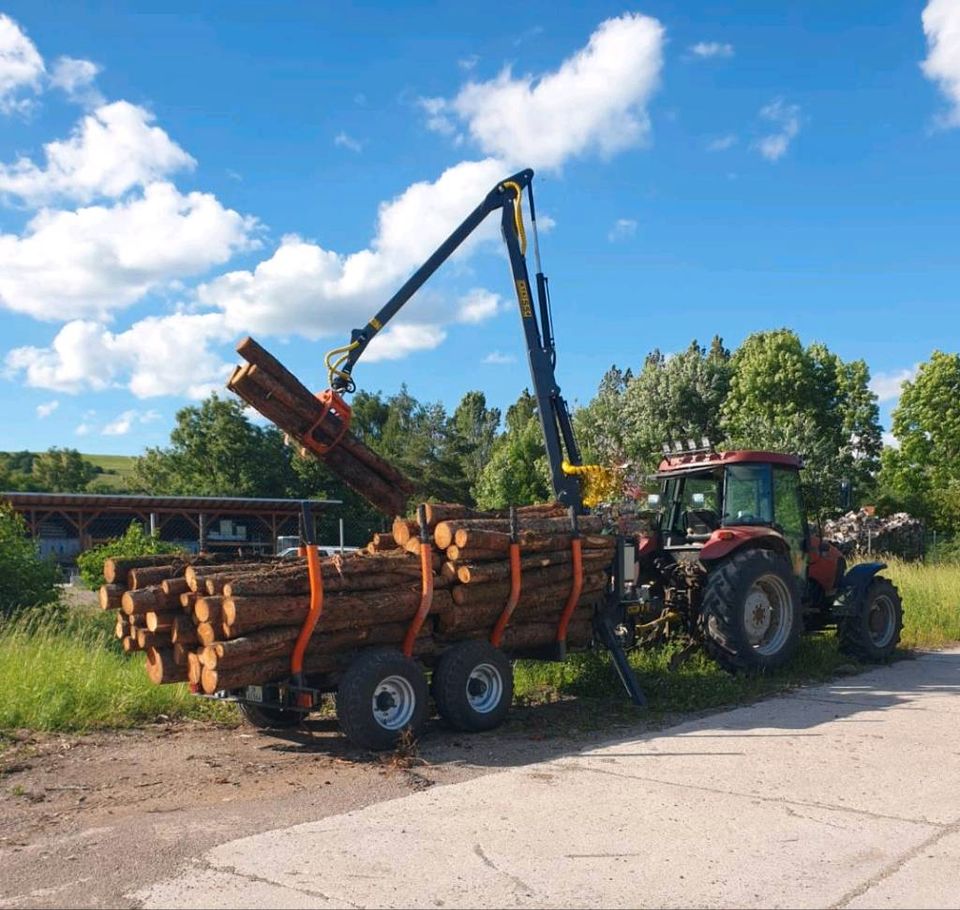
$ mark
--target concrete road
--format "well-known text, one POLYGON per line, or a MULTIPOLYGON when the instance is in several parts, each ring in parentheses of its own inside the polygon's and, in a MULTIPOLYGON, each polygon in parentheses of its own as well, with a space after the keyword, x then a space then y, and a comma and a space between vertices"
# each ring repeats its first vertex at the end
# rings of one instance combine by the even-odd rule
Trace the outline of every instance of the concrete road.
POLYGON ((166 880, 130 896, 147 907, 808 907, 957 907, 960 898, 960 651, 929 654, 838 683, 812 688, 633 739, 368 806, 359 810, 222 844, 166 880))

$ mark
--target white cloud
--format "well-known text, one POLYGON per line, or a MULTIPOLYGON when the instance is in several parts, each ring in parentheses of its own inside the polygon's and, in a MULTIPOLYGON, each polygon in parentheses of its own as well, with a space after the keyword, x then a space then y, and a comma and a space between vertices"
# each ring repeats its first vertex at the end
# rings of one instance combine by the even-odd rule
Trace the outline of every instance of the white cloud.
POLYGON ((360 141, 352 137, 344 131, 340 131, 334 138, 334 145, 345 148, 356 153, 362 152, 363 145, 360 141))
MULTIPOLYGON (((299 334, 310 339, 344 334, 380 307, 401 280, 420 265, 504 175, 504 164, 491 158, 477 162, 463 162, 446 170, 436 181, 415 183, 396 198, 381 205, 376 234, 368 248, 349 254, 341 254, 294 235, 285 237, 274 254, 251 270, 232 271, 200 286, 197 294, 202 304, 222 310, 231 330, 270 334, 299 334)), ((484 239, 496 238, 494 218, 464 246, 458 256, 466 255, 484 239)), ((407 322, 416 314, 417 302, 411 302, 402 314, 407 322)))
POLYGON ((422 102, 431 117, 430 127, 441 132, 452 132, 452 117, 459 117, 485 153, 533 167, 558 168, 569 158, 595 151, 606 157, 642 142, 649 134, 648 102, 658 84, 661 69, 664 29, 657 20, 638 14, 629 14, 606 20, 593 32, 586 46, 564 61, 557 70, 537 78, 528 74, 514 78, 509 68, 489 82, 469 82, 452 100, 432 99, 422 102))
POLYGON ((483 358, 482 363, 490 365, 505 365, 518 362, 516 356, 510 354, 506 354, 499 351, 492 351, 483 358))
POLYGON ((89 435, 93 428, 89 423, 84 422, 76 426, 74 431, 75 435, 83 437, 89 435))
POLYGON ((689 48, 690 53, 696 57, 703 59, 720 57, 727 58, 734 56, 734 49, 733 45, 729 43, 713 42, 705 42, 701 41, 693 45, 689 48))
POLYGON ((108 206, 91 206, 74 211, 42 210, 31 220, 22 236, 0 234, 0 305, 38 319, 59 321, 92 316, 103 316, 134 303, 150 291, 181 277, 202 273, 214 265, 226 262, 235 251, 252 247, 255 221, 223 207, 213 195, 196 192, 183 195, 170 183, 153 183, 146 188, 142 197, 108 206))
POLYGON ((369 362, 401 359, 414 352, 436 348, 446 339, 446 333, 439 325, 425 324, 401 324, 393 325, 374 337, 364 355, 364 359, 369 362))
POLYGON ((211 345, 234 337, 234 333, 225 329, 221 314, 177 314, 149 317, 139 321, 124 332, 114 333, 98 322, 78 320, 64 324, 48 348, 29 346, 14 349, 6 357, 7 375, 22 375, 27 386, 69 393, 103 390, 112 387, 125 387, 140 399, 174 394, 200 399, 216 388, 221 388, 231 367, 211 350, 211 345))
POLYGON ((101 70, 100 66, 90 60, 61 56, 56 60, 49 80, 50 85, 63 91, 72 101, 90 105, 98 105, 103 103, 103 98, 94 86, 95 79, 101 70))
POLYGON ((735 134, 731 133, 716 138, 708 142, 706 147, 708 151, 713 152, 725 151, 736 145, 738 138, 735 134))
POLYGON ((756 147, 764 158, 770 161, 777 161, 786 153, 792 140, 798 135, 800 128, 800 108, 796 105, 787 105, 782 98, 775 100, 760 110, 760 116, 774 125, 776 131, 764 136, 756 143, 756 147))
POLYGON ((457 131, 454 119, 448 112, 448 104, 445 99, 437 97, 430 98, 423 97, 418 99, 419 106, 423 109, 427 116, 426 124, 428 129, 443 135, 451 136, 457 131))
POLYGON ((960 4, 955 0, 930 0, 922 14, 922 22, 928 45, 928 55, 921 65, 926 78, 937 83, 953 108, 942 118, 945 126, 960 126, 960 4))
POLYGON ((473 71, 481 58, 476 54, 472 54, 458 60, 457 63, 460 68, 465 71, 473 71))
POLYGON ((14 112, 28 110, 31 100, 22 96, 24 91, 37 92, 41 86, 41 79, 45 71, 43 59, 32 42, 16 22, 7 15, 0 13, 0 113, 8 114, 14 112))
POLYGON ((627 239, 635 235, 637 227, 637 220, 626 218, 618 218, 612 226, 607 235, 610 242, 615 242, 627 239))
POLYGON ((500 295, 481 288, 474 288, 458 300, 458 321, 470 324, 478 324, 496 315, 505 308, 505 302, 500 295))
POLYGON ((154 116, 143 108, 123 101, 103 105, 81 119, 69 139, 50 142, 44 146, 45 166, 41 168, 28 158, 20 158, 12 165, 0 164, 0 192, 18 196, 34 206, 60 196, 86 203, 97 197, 117 198, 132 188, 156 181, 175 171, 194 168, 196 162, 160 128, 151 125, 154 116))
POLYGON ((100 434, 108 436, 127 435, 135 425, 148 423, 159 419, 161 415, 157 410, 142 412, 136 409, 130 409, 123 412, 103 427, 100 434))
POLYGON ((894 449, 900 449, 900 442, 892 432, 882 432, 882 441, 883 445, 894 449))
POLYGON ((36 406, 36 414, 39 419, 44 419, 50 416, 59 406, 59 400, 53 400, 36 406))
POLYGON ((903 383, 907 381, 913 381, 916 377, 920 366, 916 363, 913 367, 889 372, 883 372, 874 374, 869 384, 870 389, 876 394, 879 402, 887 402, 897 400, 900 396, 903 383))

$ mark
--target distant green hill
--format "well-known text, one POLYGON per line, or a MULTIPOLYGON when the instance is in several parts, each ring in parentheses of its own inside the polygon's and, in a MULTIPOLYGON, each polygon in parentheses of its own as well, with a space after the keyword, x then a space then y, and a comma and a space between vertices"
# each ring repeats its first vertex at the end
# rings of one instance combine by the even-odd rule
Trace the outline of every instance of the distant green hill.
POLYGON ((137 456, 111 455, 105 455, 81 453, 82 457, 96 466, 102 469, 103 473, 99 474, 88 486, 89 492, 128 492, 127 480, 132 476, 133 469, 137 456))

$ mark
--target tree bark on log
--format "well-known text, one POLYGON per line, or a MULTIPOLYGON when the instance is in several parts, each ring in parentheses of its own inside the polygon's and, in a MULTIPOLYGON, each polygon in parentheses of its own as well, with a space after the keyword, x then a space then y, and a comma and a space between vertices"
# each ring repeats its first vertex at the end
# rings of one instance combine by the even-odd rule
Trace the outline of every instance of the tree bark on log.
MULTIPOLYGON (((231 668, 282 656, 289 658, 292 654, 299 630, 296 626, 269 629, 229 641, 217 642, 204 648, 200 655, 201 665, 213 669, 231 668)), ((361 628, 333 633, 325 632, 314 634, 307 643, 306 654, 325 653, 351 649, 365 642, 370 636, 370 628, 361 628)))
POLYGON ((154 648, 169 647, 170 643, 169 635, 162 632, 152 632, 144 628, 137 628, 136 637, 138 645, 141 650, 145 650, 152 647, 154 648))
POLYGON ((209 596, 198 598, 194 606, 193 613, 197 623, 210 623, 218 626, 222 621, 223 617, 222 608, 224 598, 220 596, 209 596))
MULTIPOLYGON (((325 599, 323 611, 317 624, 317 631, 332 631, 407 620, 412 618, 420 604, 421 596, 419 590, 375 592, 353 595, 338 595, 325 599)), ((273 626, 303 624, 309 609, 308 597, 277 597, 272 598, 226 598, 223 605, 223 638, 233 638, 273 626)), ((436 615, 451 607, 450 591, 445 590, 435 591, 431 615, 436 615)))
MULTIPOLYGON (((527 597, 534 596, 546 591, 555 591, 564 596, 569 592, 572 580, 568 566, 553 566, 543 569, 535 570, 525 574, 522 579, 520 604, 527 597)), ((452 602, 457 605, 467 605, 488 602, 505 602, 511 587, 509 579, 485 584, 467 585, 458 585, 451 589, 452 602)), ((606 571, 593 571, 584 575, 584 587, 604 586, 606 578, 606 571)))
MULTIPOLYGON (((223 590, 223 597, 242 596, 259 596, 309 594, 309 580, 305 572, 301 575, 237 578, 225 584, 223 590)), ((343 577, 338 575, 323 575, 324 592, 355 592, 402 587, 415 584, 419 574, 415 577, 408 573, 396 573, 392 572, 343 577)))
MULTIPOLYGON (((351 433, 346 432, 335 446, 321 456, 306 448, 329 467, 332 472, 384 514, 390 515, 404 511, 407 499, 414 489, 410 481, 373 453, 351 433)), ((282 367, 292 381, 303 393, 301 407, 294 408, 281 399, 291 388, 286 382, 280 383, 256 364, 248 368, 236 370, 228 383, 228 387, 289 435, 303 443, 312 426, 322 415, 322 404, 282 367)), ((337 438, 334 415, 329 415, 323 426, 314 429, 314 436, 319 442, 329 444, 337 438), (333 436, 324 432, 328 428, 333 430, 333 436)))
MULTIPOLYGON (((459 564, 456 571, 458 581, 462 584, 481 584, 510 578, 512 570, 508 561, 502 561, 473 564, 459 564)), ((521 557, 521 573, 544 568, 564 566, 568 575, 572 575, 572 552, 567 550, 521 557)), ((582 551, 582 564, 584 573, 606 565, 612 561, 612 554, 605 551, 582 551)))
POLYGON ((122 605, 122 597, 125 590, 123 586, 115 584, 106 584, 101 586, 98 592, 98 596, 99 606, 101 610, 120 610, 122 605))
POLYGON ((179 643, 188 646, 195 645, 199 641, 196 630, 196 626, 190 618, 181 614, 175 618, 173 625, 170 631, 171 642, 175 644, 179 643))
MULTIPOLYGON (((468 520, 446 521, 439 523, 434 530, 434 540, 438 548, 444 550, 456 541, 454 536, 459 529, 470 529, 510 532, 510 523, 508 519, 472 519, 468 520)), ((536 531, 551 534, 570 533, 570 522, 565 518, 533 518, 519 517, 518 522, 520 531, 536 531)), ((602 530, 602 519, 598 516, 580 516, 578 520, 580 532, 594 534, 602 530)))
POLYGON ((145 616, 145 624, 148 631, 153 632, 165 632, 169 633, 173 627, 176 620, 182 617, 182 614, 169 611, 149 611, 145 616))
MULTIPOLYGON (((210 695, 221 690, 229 690, 254 685, 261 685, 282 679, 290 675, 289 658, 280 657, 265 661, 222 670, 218 669, 200 668, 200 678, 203 692, 210 695)), ((337 669, 340 662, 334 656, 327 654, 305 656, 304 662, 304 672, 313 673, 331 672, 337 669)))
MULTIPOLYGON (((454 545, 469 558, 470 551, 475 550, 505 554, 509 551, 511 540, 508 531, 494 531, 469 527, 457 530, 454 536, 454 545)), ((572 537, 571 533, 553 534, 545 534, 533 532, 519 532, 518 542, 525 553, 555 550, 569 547, 572 537)), ((615 537, 591 534, 582 534, 581 539, 582 549, 615 548, 616 544, 615 537)))
MULTIPOLYGON (((485 629, 490 632, 502 613, 504 604, 497 601, 465 606, 455 605, 452 610, 437 618, 437 635, 455 637, 464 633, 479 629, 485 629)), ((528 599, 516 607, 510 622, 510 626, 520 625, 526 622, 550 619, 557 624, 566 602, 566 594, 558 592, 553 595, 528 599)), ((602 598, 602 593, 598 588, 582 593, 577 603, 577 611, 591 608, 602 598)))
POLYGON ((188 592, 189 588, 187 583, 185 577, 178 577, 165 580, 161 582, 161 589, 171 603, 179 599, 180 595, 188 592))

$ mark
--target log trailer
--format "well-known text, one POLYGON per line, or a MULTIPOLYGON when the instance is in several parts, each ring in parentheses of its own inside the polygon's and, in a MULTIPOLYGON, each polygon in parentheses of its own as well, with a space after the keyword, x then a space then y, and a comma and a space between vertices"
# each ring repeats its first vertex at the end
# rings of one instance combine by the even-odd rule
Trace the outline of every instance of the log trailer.
MULTIPOLYGON (((860 564, 848 570, 838 549, 818 538, 808 526, 800 481, 801 459, 793 455, 760 451, 715 451, 708 445, 677 446, 665 452, 656 476, 661 490, 641 506, 600 503, 609 494, 608 473, 599 465, 584 465, 567 406, 555 376, 557 359, 548 282, 541 265, 531 171, 527 169, 500 182, 368 322, 352 332, 348 343, 326 354, 330 388, 320 396, 325 410, 310 433, 329 442, 349 424, 350 409, 341 396, 355 391, 354 368, 368 346, 420 288, 490 214, 499 213, 526 345, 529 368, 556 501, 568 509, 574 580, 567 606, 577 603, 577 579, 581 577, 578 523, 592 512, 603 517, 606 532, 616 536, 615 555, 607 571, 605 593, 593 613, 593 639, 608 650, 630 700, 641 707, 646 701, 628 658, 629 651, 679 629, 731 671, 766 671, 783 665, 795 654, 802 631, 836 627, 842 650, 864 660, 884 660, 897 647, 902 623, 902 604, 895 586, 879 574, 883 563, 860 564), (523 195, 527 195, 536 268, 533 292, 526 259, 527 239, 523 216, 523 195), (640 511, 647 521, 642 530, 623 516, 640 511), (336 425, 322 434, 327 417, 336 425)), ((402 649, 361 653, 336 683, 340 725, 359 744, 380 748, 392 744, 405 726, 416 732, 426 719, 427 680, 410 647, 430 609, 429 572, 424 555, 423 600, 402 649)), ((512 697, 511 655, 497 647, 517 597, 513 590, 487 640, 456 642, 430 661, 434 696, 441 714, 461 730, 488 729, 503 718, 512 697)), ((272 688, 273 700, 265 705, 261 692, 250 710, 263 725, 295 723, 315 704, 315 692, 297 668, 312 627, 309 619, 295 651, 292 684, 272 688)), ((566 626, 562 619, 553 644, 535 656, 558 661, 566 655, 566 626)), ((515 526, 510 556, 515 589, 521 584, 519 544, 515 526)), ((312 579, 316 570, 315 541, 304 539, 312 579)), ((431 548, 422 514, 423 554, 431 548)), ((250 706, 242 690, 230 694, 250 706)))

